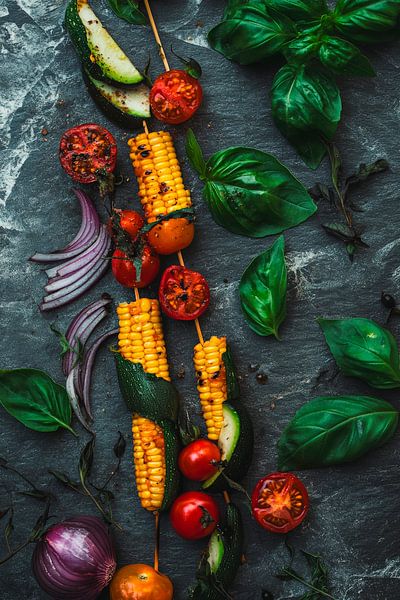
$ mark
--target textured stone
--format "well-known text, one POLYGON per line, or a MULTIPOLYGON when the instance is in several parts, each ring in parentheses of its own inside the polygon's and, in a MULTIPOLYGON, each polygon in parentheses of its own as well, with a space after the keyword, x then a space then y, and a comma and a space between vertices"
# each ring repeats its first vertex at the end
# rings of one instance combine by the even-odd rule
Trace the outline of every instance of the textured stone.
MULTIPOLYGON (((212 306, 201 322, 205 334, 227 334, 242 378, 242 396, 253 417, 256 437, 254 461, 246 483, 250 490, 258 478, 276 469, 276 441, 295 411, 314 395, 342 393, 374 394, 397 402, 398 393, 373 392, 366 385, 339 375, 331 380, 330 357, 315 319, 319 316, 365 316, 384 322, 385 315, 379 299, 382 289, 400 297, 398 147, 400 129, 398 46, 369 47, 367 52, 379 75, 374 79, 348 79, 340 82, 344 105, 343 118, 336 139, 349 173, 360 163, 388 157, 393 169, 354 191, 355 200, 364 210, 355 219, 366 227, 365 239, 371 245, 350 263, 341 245, 321 231, 320 223, 335 217, 323 202, 314 218, 285 234, 290 272, 287 319, 281 329, 283 342, 257 336, 248 328, 239 310, 238 281, 249 260, 271 244, 271 239, 253 240, 237 237, 214 224, 201 198, 201 185, 184 156, 184 125, 173 132, 197 213, 197 239, 185 253, 187 264, 206 274, 212 290, 212 306), (247 366, 255 362, 268 377, 267 385, 260 385, 247 366)), ((107 290, 116 301, 129 300, 133 294, 117 285, 109 274, 84 297, 63 310, 42 317, 37 307, 46 280, 39 267, 26 261, 35 250, 52 249, 68 241, 78 229, 80 218, 69 180, 58 164, 57 147, 64 129, 82 122, 97 121, 112 130, 119 143, 119 170, 132 179, 117 190, 119 206, 137 206, 136 189, 128 158, 127 133, 108 122, 93 104, 82 81, 76 55, 62 27, 64 4, 61 0, 18 0, 8 6, 0 0, 0 124, 2 128, 0 151, 1 261, 2 367, 42 367, 62 383, 57 341, 48 326, 53 322, 65 329, 75 312, 107 290)), ((306 523, 288 537, 293 546, 322 553, 331 573, 333 594, 337 600, 395 600, 399 595, 400 560, 398 546, 399 446, 397 437, 382 448, 349 466, 300 473, 311 494, 311 511, 306 523)), ((207 156, 229 145, 250 145, 274 154, 287 165, 306 186, 329 179, 325 163, 316 174, 307 169, 272 124, 268 93, 280 60, 272 60, 262 66, 238 67, 207 48, 206 31, 220 20, 224 1, 171 0, 167 3, 154 1, 154 9, 167 50, 172 43, 178 53, 195 57, 203 66, 204 105, 191 123, 207 156)), ((0 453, 41 485, 50 487, 59 498, 52 511, 59 518, 76 513, 94 513, 92 504, 53 483, 46 470, 53 467, 75 476, 79 452, 87 437, 81 430, 79 440, 64 432, 45 435, 28 430, 1 411, 0 453)), ((284 539, 261 530, 252 521, 240 497, 246 523, 247 563, 242 567, 232 594, 238 600, 260 599, 263 587, 274 592, 276 599, 301 596, 302 588, 276 580, 273 575, 286 561, 284 539)), ((93 388, 93 405, 97 438, 95 475, 101 479, 113 466, 112 447, 120 430, 130 439, 130 419, 119 394, 112 357, 105 346, 98 355, 93 388)), ((139 507, 134 488, 129 448, 124 458, 118 482, 115 516, 125 530, 115 536, 120 564, 153 561, 153 518, 139 507)), ((199 412, 191 357, 196 335, 191 324, 167 321, 165 327, 171 366, 185 405, 199 412), (186 378, 176 379, 183 362, 186 378)), ((177 538, 163 515, 161 545, 161 570, 173 578, 177 600, 183 599, 205 542, 189 543, 177 538)), ((140 68, 152 54, 151 72, 154 77, 162 67, 149 29, 132 26, 114 17, 103 2, 95 8, 140 68)), ((30 548, 1 568, 1 600, 45 599, 30 571, 30 548)), ((24 539, 42 507, 39 503, 16 494, 25 487, 20 481, 1 472, 0 507, 6 506, 12 492, 16 516, 15 544, 24 539)), ((390 325, 394 334, 400 335, 399 321, 394 318, 390 325)), ((103 329, 116 325, 112 315, 103 329)))

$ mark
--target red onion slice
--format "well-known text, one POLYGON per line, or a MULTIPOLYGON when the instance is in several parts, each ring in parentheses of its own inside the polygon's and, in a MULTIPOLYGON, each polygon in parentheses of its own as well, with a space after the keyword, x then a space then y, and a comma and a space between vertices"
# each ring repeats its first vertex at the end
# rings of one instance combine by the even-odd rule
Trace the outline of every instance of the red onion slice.
MULTIPOLYGON (((86 274, 78 281, 64 289, 55 292, 49 295, 44 297, 40 305, 40 310, 47 311, 64 305, 78 298, 101 278, 109 265, 109 261, 100 257, 98 262, 91 272, 86 274)), ((112 243, 109 239, 106 251, 107 254, 112 243)))
POLYGON ((79 367, 75 366, 70 372, 67 378, 66 383, 66 391, 69 398, 72 409, 79 421, 87 431, 93 433, 89 422, 87 417, 83 413, 81 409, 79 398, 77 391, 77 385, 79 378, 79 367))
POLYGON ((83 361, 80 368, 81 387, 82 391, 81 396, 85 409, 90 418, 93 419, 90 403, 90 387, 94 362, 97 352, 104 341, 110 337, 118 334, 118 328, 107 332, 102 335, 96 340, 85 354, 83 361))
POLYGON ((94 205, 88 196, 82 190, 74 190, 81 206, 82 218, 80 229, 74 238, 65 248, 48 253, 35 253, 29 260, 33 262, 42 263, 56 262, 71 258, 78 255, 92 244, 98 235, 100 227, 100 221, 94 205))
POLYGON ((67 275, 60 275, 50 279, 48 283, 45 287, 45 291, 49 293, 66 288, 83 277, 87 273, 91 271, 99 259, 103 257, 107 247, 107 234, 104 229, 104 234, 100 236, 96 242, 90 247, 91 251, 84 265, 67 275))
POLYGON ((106 229, 102 227, 96 240, 89 247, 76 257, 75 257, 61 264, 46 270, 45 272, 49 278, 62 277, 75 272, 86 265, 89 259, 91 259, 92 255, 98 252, 100 256, 99 248, 108 235, 106 229))

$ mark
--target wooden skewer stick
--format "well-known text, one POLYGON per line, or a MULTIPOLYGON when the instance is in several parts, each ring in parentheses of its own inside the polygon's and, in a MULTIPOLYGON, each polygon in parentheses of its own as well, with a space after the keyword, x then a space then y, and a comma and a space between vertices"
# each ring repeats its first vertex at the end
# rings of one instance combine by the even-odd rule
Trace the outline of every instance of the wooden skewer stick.
POLYGON ((155 512, 155 542, 154 563, 154 568, 157 572, 158 571, 159 565, 159 556, 160 534, 160 516, 159 511, 155 512))
POLYGON ((134 287, 135 300, 138 301, 140 299, 139 292, 137 287, 134 287))
POLYGON ((156 41, 159 47, 159 51, 165 70, 167 71, 171 70, 164 50, 154 18, 152 12, 150 5, 148 0, 144 0, 144 2, 147 13, 153 33, 156 41))

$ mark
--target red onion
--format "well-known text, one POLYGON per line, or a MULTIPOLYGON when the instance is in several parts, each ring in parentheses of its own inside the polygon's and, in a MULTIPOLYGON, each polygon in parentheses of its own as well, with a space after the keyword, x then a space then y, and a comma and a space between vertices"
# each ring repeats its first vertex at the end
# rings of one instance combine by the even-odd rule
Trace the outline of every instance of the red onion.
POLYGON ((79 254, 91 245, 98 236, 100 227, 100 223, 98 215, 92 202, 87 194, 80 190, 73 190, 80 203, 82 214, 82 219, 80 229, 74 238, 65 248, 48 253, 35 253, 29 260, 34 262, 41 263, 55 262, 71 258, 79 254))
POLYGON ((32 558, 32 568, 37 581, 42 589, 53 598, 57 600, 95 600, 110 582, 116 569, 116 559, 111 537, 108 529, 101 519, 91 516, 77 516, 53 526, 48 529, 36 546, 32 558))

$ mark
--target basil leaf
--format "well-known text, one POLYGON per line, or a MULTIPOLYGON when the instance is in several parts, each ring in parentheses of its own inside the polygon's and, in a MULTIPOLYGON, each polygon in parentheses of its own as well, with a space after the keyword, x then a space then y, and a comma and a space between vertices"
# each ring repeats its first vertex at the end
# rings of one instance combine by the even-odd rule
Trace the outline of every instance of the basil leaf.
POLYGON ((147 24, 146 18, 138 8, 138 3, 131 0, 108 0, 109 5, 115 14, 120 18, 132 24, 136 24, 143 25, 147 24))
POLYGON ((239 287, 242 309, 249 326, 258 334, 264 336, 273 335, 279 340, 278 330, 286 315, 287 272, 284 255, 284 239, 281 235, 269 249, 255 258, 247 268, 241 278, 239 287))
POLYGON ((296 21, 319 17, 328 12, 328 7, 325 0, 268 0, 268 6, 283 13, 296 21))
POLYGON ((64 387, 54 382, 48 374, 39 369, 25 369, 0 370, 0 403, 7 412, 27 427, 36 431, 47 432, 54 431, 62 427, 76 435, 74 431, 70 426, 71 420, 71 409, 67 393, 64 387))
POLYGON ((218 152, 211 157, 207 163, 207 179, 203 194, 213 217, 216 223, 234 233, 253 238, 257 238, 280 233, 303 222, 315 212, 317 208, 304 186, 276 159, 271 155, 255 149, 242 147, 233 147, 218 152))
POLYGON ((252 4, 232 9, 229 13, 229 17, 210 31, 208 35, 208 40, 212 48, 222 54, 227 58, 244 65, 253 63, 275 54, 283 48, 287 42, 295 37, 296 30, 293 22, 285 16, 272 10, 261 3, 257 5, 252 4))
POLYGON ((389 331, 371 320, 362 318, 336 320, 320 319, 318 321, 323 331, 325 338, 338 366, 345 375, 354 376, 367 382, 370 386, 380 389, 390 389, 400 387, 399 353, 395 338, 389 331))
POLYGON ((297 60, 302 62, 309 58, 312 54, 316 54, 319 48, 320 44, 319 37, 315 35, 305 35, 299 37, 290 43, 285 50, 284 54, 288 62, 294 62, 297 60))
POLYGON ((205 162, 202 150, 196 138, 192 129, 189 129, 186 136, 185 146, 186 152, 192 166, 196 170, 200 177, 202 179, 206 178, 206 162, 205 162))
POLYGON ((294 147, 309 167, 314 169, 318 167, 326 152, 326 147, 324 140, 332 140, 341 116, 341 101, 339 89, 331 75, 324 69, 317 66, 306 66, 286 65, 279 70, 274 80, 271 93, 273 117, 280 131, 294 147))
POLYGON ((398 412, 386 401, 368 396, 339 396, 335 397, 318 397, 310 401, 299 410, 284 431, 278 443, 278 469, 285 471, 295 469, 321 467, 349 462, 360 457, 369 451, 387 442, 395 433, 398 422, 398 412))
POLYGON ((339 38, 331 37, 324 38, 319 50, 319 57, 323 65, 335 73, 340 75, 359 76, 375 76, 376 73, 367 57, 362 54, 358 48, 348 41, 339 38))
POLYGON ((383 41, 393 38, 396 28, 398 33, 398 20, 400 13, 400 4, 398 0, 338 0, 334 14, 334 24, 337 29, 350 40, 363 43, 371 43, 383 41))

